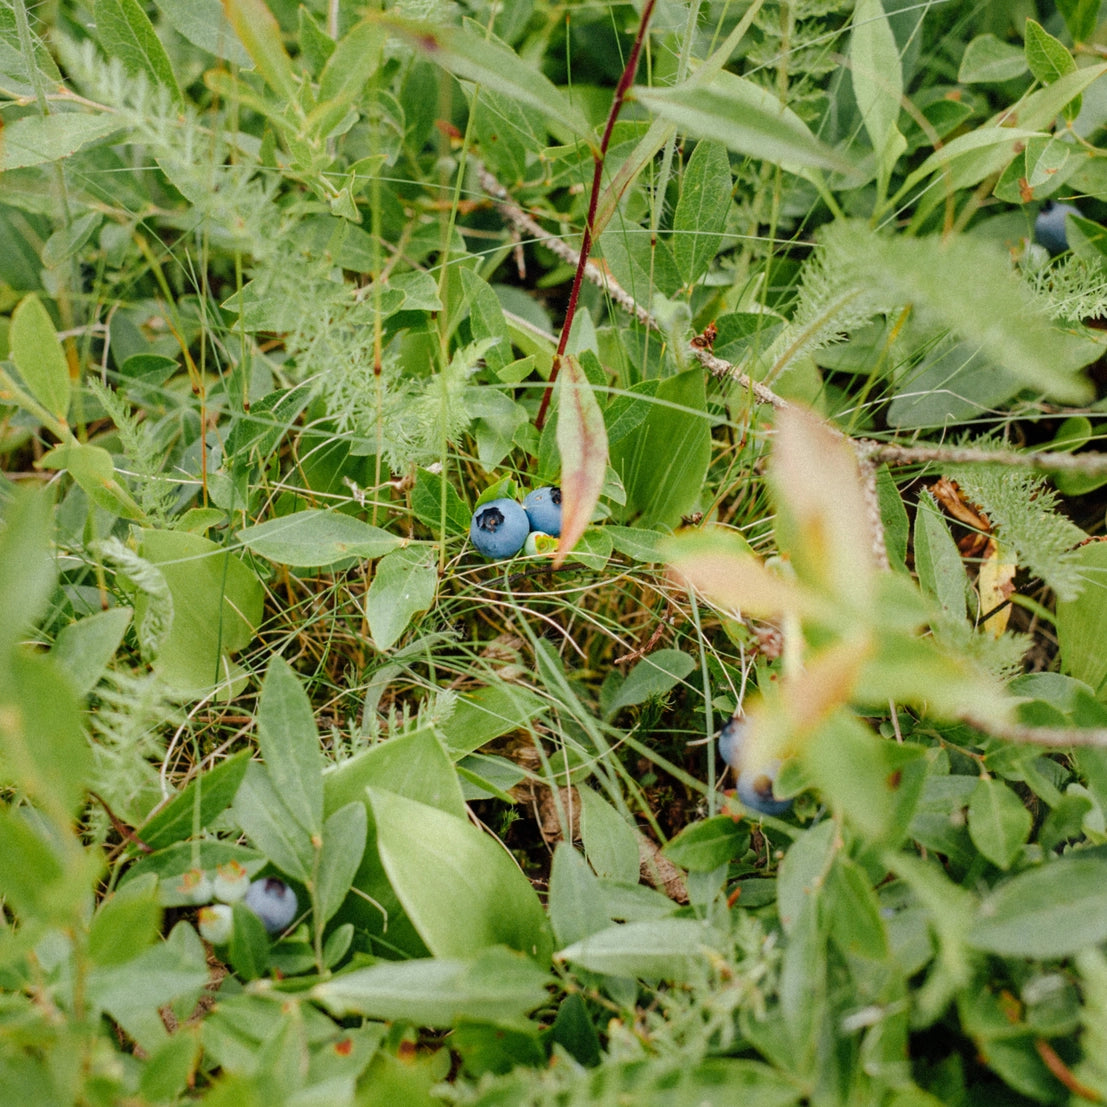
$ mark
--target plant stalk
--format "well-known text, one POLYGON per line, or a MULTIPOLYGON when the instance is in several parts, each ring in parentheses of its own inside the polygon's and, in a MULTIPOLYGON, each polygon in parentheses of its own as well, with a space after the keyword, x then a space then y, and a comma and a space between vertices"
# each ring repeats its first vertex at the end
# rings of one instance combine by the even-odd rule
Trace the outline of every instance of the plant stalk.
POLYGON ((588 261, 593 244, 593 228, 601 188, 603 168, 613 129, 634 79, 655 0, 647 0, 631 51, 615 91, 598 151, 593 155, 594 165, 593 179, 587 216, 577 265, 557 349, 554 355, 550 374, 535 421, 535 425, 539 432, 543 428, 552 394, 566 349, 588 261))

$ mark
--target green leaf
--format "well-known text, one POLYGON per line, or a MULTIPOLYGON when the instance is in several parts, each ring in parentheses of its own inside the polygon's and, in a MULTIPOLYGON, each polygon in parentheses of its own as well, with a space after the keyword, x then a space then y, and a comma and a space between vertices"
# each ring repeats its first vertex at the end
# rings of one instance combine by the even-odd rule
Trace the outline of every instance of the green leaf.
POLYGON ((374 645, 381 651, 389 649, 401 636, 415 615, 429 609, 434 603, 438 580, 434 551, 424 548, 408 547, 395 550, 382 558, 377 565, 367 597, 367 614, 374 645))
MULTIPOLYGON (((66 870, 56 845, 43 836, 41 820, 32 821, 26 812, 6 805, 0 808, 0 892, 9 908, 26 927, 67 926, 75 925, 85 907, 97 874, 89 865, 83 874, 66 870)), ((92 857, 83 855, 90 862, 92 857)))
POLYGON ((1032 816, 1016 794, 1002 780, 986 777, 979 780, 972 794, 968 810, 968 828, 973 843, 986 858, 1002 869, 1009 869, 1019 855, 1028 837, 1032 823, 1032 816))
POLYGON ((1019 47, 1004 42, 991 33, 984 33, 970 41, 963 54, 958 74, 958 81, 962 83, 998 83, 1021 76, 1027 70, 1027 57, 1019 47))
POLYGON ((403 545, 404 540, 386 531, 344 513, 315 509, 308 509, 245 528, 238 535, 239 541, 248 549, 272 561, 294 567, 323 567, 348 558, 376 559, 403 545))
POLYGON ((430 529, 440 539, 452 535, 458 536, 468 534, 472 513, 451 482, 442 475, 421 468, 416 471, 414 486, 411 495, 413 513, 418 520, 430 529), (444 519, 445 533, 441 533, 444 519))
POLYGON ((1007 251, 993 242, 963 234, 944 240, 938 236, 888 238, 871 234, 854 224, 838 224, 822 233, 829 240, 833 236, 837 246, 846 247, 847 236, 859 250, 863 238, 869 240, 862 257, 858 255, 858 279, 874 296, 879 295, 886 305, 911 305, 930 324, 948 330, 1028 389, 1076 403, 1088 395, 1088 381, 1077 371, 1094 357, 1096 348, 1085 339, 1071 334, 1052 323, 1041 302, 1012 270, 1007 251))
POLYGON ((250 762, 235 797, 233 812, 238 823, 254 844, 281 872, 307 886, 311 883, 315 852, 310 835, 293 817, 265 766, 258 762, 250 762))
POLYGON ((461 79, 470 81, 538 111, 558 129, 564 139, 582 139, 590 146, 596 145, 592 129, 583 115, 561 91, 531 62, 525 61, 504 44, 466 27, 453 27, 424 22, 414 22, 386 14, 372 16, 417 48, 425 58, 461 79))
MULTIPOLYGON (((182 531, 141 530, 139 555, 159 568, 173 597, 173 623, 161 643, 155 667, 176 691, 202 695, 218 687, 225 692, 235 691, 244 682, 239 670, 230 663, 228 656, 250 644, 262 619, 264 588, 254 572, 234 555, 209 540, 182 531)), ((149 602, 141 592, 135 599, 136 624, 142 624, 149 602)))
POLYGON ((518 1020, 545 1001, 550 975, 532 961, 502 948, 492 947, 470 959, 454 958, 420 959, 359 969, 340 975, 313 988, 310 996, 336 1016, 359 1015, 366 1018, 405 1021, 419 1025, 437 1027, 451 1026, 463 1020, 518 1020))
POLYGON ((100 966, 120 964, 131 959, 139 952, 152 944, 158 936, 162 912, 157 896, 157 879, 150 873, 146 878, 133 880, 107 896, 99 905, 90 923, 88 937, 88 954, 93 963, 100 966))
POLYGON ((85 113, 67 112, 47 115, 30 115, 21 117, 5 125, 0 150, 0 172, 58 161, 68 157, 87 144, 99 141, 121 129, 124 125, 123 121, 109 114, 94 115, 85 113))
POLYGON ((498 682, 457 698, 449 715, 436 723, 436 728, 444 739, 448 752, 455 758, 478 749, 512 731, 531 729, 549 710, 548 701, 522 685, 498 682))
POLYGON ((363 93, 366 84, 379 67, 387 35, 376 22, 364 21, 354 25, 341 37, 320 74, 319 97, 321 104, 332 110, 337 106, 344 109, 363 93))
POLYGON ((68 676, 74 689, 80 695, 85 695, 95 687, 118 648, 131 621, 132 609, 128 607, 115 607, 93 614, 65 626, 58 634, 50 655, 54 661, 68 676))
POLYGON ((298 102, 299 82, 284 44, 279 24, 264 0, 223 0, 224 10, 239 39, 269 87, 287 102, 298 102))
POLYGON ((324 774, 324 810, 328 816, 354 799, 367 804, 366 788, 371 785, 439 809, 461 820, 467 816, 453 763, 430 727, 421 727, 363 750, 339 764, 328 767, 324 774))
POLYGON ((92 758, 88 740, 82 725, 81 704, 63 672, 47 657, 17 650, 10 651, 0 681, 0 782, 21 789, 63 827, 80 802, 91 778, 92 758))
POLYGON ((216 57, 242 67, 249 67, 252 63, 249 55, 235 36, 219 0, 154 0, 156 7, 169 24, 185 39, 216 57))
POLYGON ((233 904, 233 927, 227 951, 228 960, 238 975, 247 981, 259 978, 268 970, 270 945, 269 937, 260 919, 242 903, 233 904))
POLYGON ((610 920, 603 906, 603 897, 600 883, 585 859, 565 841, 560 841, 555 849, 551 868, 548 903, 550 920, 555 938, 559 945, 566 946, 609 927, 610 920))
POLYGON ((667 858, 688 871, 710 873, 740 856, 748 848, 750 840, 750 828, 728 815, 718 815, 691 823, 684 827, 676 837, 666 844, 662 851, 667 858))
POLYGON ((562 495, 562 526, 554 562, 555 569, 572 550, 590 522, 604 485, 608 456, 608 446, 603 416, 589 382, 576 358, 568 354, 563 361, 558 382, 557 442, 562 464, 560 484, 562 495))
MULTIPOLYGON (((920 182, 932 174, 940 174, 943 182, 941 192, 969 187, 1002 170, 1024 147, 1027 140, 1050 129, 1055 119, 1071 101, 1107 72, 1107 64, 1079 69, 1022 99, 1017 108, 1017 127, 1013 126, 1010 109, 1003 111, 986 124, 951 139, 927 158, 924 164, 907 176, 899 195, 914 191, 920 182)), ((936 196, 930 203, 941 203, 942 196, 936 196)))
POLYGON ((311 704, 299 680, 287 662, 275 655, 271 658, 262 686, 257 715, 259 748, 274 787, 280 795, 284 805, 303 829, 313 836, 319 835, 323 826, 323 758, 311 704))
POLYGON ((470 957, 491 946, 503 945, 520 950, 544 964, 548 961, 552 944, 545 914, 531 885, 501 845, 463 819, 372 786, 367 790, 377 830, 379 854, 392 886, 427 947, 439 958, 470 957))
POLYGON ((1046 959, 1065 957, 1107 940, 1107 863, 1100 859, 1082 858, 1078 854, 1052 860, 1040 867, 1022 873, 1003 884, 980 904, 965 939, 973 947, 1006 956, 1046 959))
POLYGON ((673 527, 679 524, 682 515, 693 510, 702 493, 711 453, 710 421, 707 416, 704 371, 698 367, 662 380, 648 416, 638 427, 611 448, 611 462, 626 487, 628 513, 639 514, 641 525, 648 528, 673 527))
POLYGON ((817 896, 834 857, 841 848, 838 831, 832 822, 827 821, 813 826, 793 843, 781 863, 776 883, 778 914, 785 933, 790 935, 798 925, 806 904, 817 896))
POLYGON ((1098 24, 1098 15, 1100 7, 1100 0, 1057 0, 1056 7, 1064 19, 1070 34, 1075 42, 1085 42, 1091 39, 1098 24))
POLYGON ((153 83, 168 90, 176 102, 182 102, 182 96, 168 56, 145 12, 137 0, 94 0, 93 9, 97 37, 108 56, 119 59, 130 76, 143 75, 153 83))
POLYGON ((635 86, 633 97, 654 114, 675 123, 680 130, 691 136, 721 142, 735 152, 764 160, 794 172, 804 169, 819 168, 848 173, 853 169, 848 160, 814 136, 803 121, 774 95, 748 79, 723 71, 707 84, 693 79, 671 88, 651 88, 635 86))
POLYGON ((915 565, 921 587, 935 597, 944 613, 954 622, 964 624, 967 617, 966 575, 959 551, 946 522, 929 490, 920 494, 914 536, 915 565))
POLYGON ((674 981, 694 979, 704 972, 704 959, 720 946, 720 937, 708 924, 688 918, 663 918, 654 920, 614 925, 598 933, 587 936, 556 953, 555 958, 593 971, 622 976, 658 978, 674 981))
MULTIPOLYGON (((30 294, 19 304, 12 316, 9 338, 12 359, 32 396, 62 425, 66 425, 71 393, 71 379, 65 355, 48 312, 36 294, 30 294)), ((10 127, 4 129, 4 146, 6 150, 10 127)))
POLYGON ((677 649, 662 649, 647 655, 635 664, 619 688, 605 712, 605 718, 611 719, 624 708, 641 704, 652 698, 664 696, 689 675, 695 667, 695 659, 689 654, 677 649))
POLYGON ((144 512, 118 478, 112 456, 103 448, 85 443, 68 443, 57 447, 45 455, 38 463, 43 468, 66 469, 92 502, 115 515, 134 520, 144 520, 144 512))
MULTIPOLYGON (((1076 71, 1077 67, 1073 54, 1057 39, 1051 35, 1036 21, 1028 18, 1025 24, 1025 49, 1027 62, 1035 78, 1046 86, 1076 71)), ((1080 113, 1083 98, 1078 96, 1064 106, 1064 117, 1071 123, 1080 113)))
POLYGON ((344 901, 358 870, 366 844, 367 814, 364 802, 354 801, 340 808, 327 819, 324 826, 317 878, 313 892, 313 902, 317 925, 321 926, 332 918, 344 901))
POLYGON ((894 163, 906 148, 906 142, 897 127, 903 92, 903 77, 899 49, 881 0, 858 0, 854 10, 850 50, 850 72, 855 98, 875 153, 882 183, 886 181, 894 163))
POLYGON ((925 777, 924 752, 920 747, 889 742, 878 737, 848 711, 838 710, 820 730, 804 751, 803 760, 815 783, 833 809, 870 841, 878 840, 894 844, 904 837, 925 777))
POLYGON ((45 605, 55 585, 56 567, 50 545, 53 528, 53 512, 51 496, 45 491, 26 486, 15 491, 3 506, 3 526, 0 530, 0 685, 4 684, 3 673, 10 650, 31 628, 34 620, 45 605))
POLYGON ((581 837, 586 857, 598 876, 634 884, 639 874, 639 854, 637 838, 632 827, 620 813, 597 793, 589 788, 582 786, 578 790, 581 807, 581 837))
POLYGON ((161 808, 140 828, 138 835, 151 849, 159 850, 198 835, 233 802, 251 759, 251 751, 245 750, 196 775, 186 787, 161 808))
POLYGON ((1103 648, 1102 633, 1107 621, 1107 543, 1091 542, 1081 546, 1075 551, 1074 558, 1083 582, 1082 586, 1075 596, 1058 599, 1056 606, 1056 630, 1060 653, 1061 672, 1087 684, 1103 700, 1107 688, 1107 652, 1103 648))
POLYGON ((86 987, 89 1005, 96 1011, 105 1011, 122 1026, 140 1031, 139 1044, 146 1050, 165 1040, 164 1024, 160 1022, 159 1010, 180 997, 189 997, 189 1007, 195 1003, 209 978, 204 946, 190 924, 181 922, 174 927, 167 939, 120 963, 95 968, 88 974, 86 987))
POLYGON ((691 286, 706 272, 721 243, 731 202, 732 184, 729 160, 725 147, 717 142, 705 140, 698 142, 683 173, 680 194, 673 217, 673 254, 685 285, 691 286))
POLYGON ((661 532, 648 530, 641 527, 625 527, 611 524, 604 527, 605 532, 612 542, 614 550, 631 560, 642 563, 655 563, 663 560, 659 545, 664 537, 661 532))
POLYGON ((1058 39, 1051 35, 1036 20, 1028 18, 1025 24, 1025 50, 1026 60, 1034 77, 1044 85, 1048 85, 1077 69, 1076 63, 1071 53, 1058 39))

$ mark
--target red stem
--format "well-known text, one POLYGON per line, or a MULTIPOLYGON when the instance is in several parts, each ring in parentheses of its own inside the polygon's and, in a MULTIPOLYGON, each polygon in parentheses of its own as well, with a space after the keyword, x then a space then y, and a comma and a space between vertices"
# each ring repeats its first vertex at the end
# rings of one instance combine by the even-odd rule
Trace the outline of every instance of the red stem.
POLYGON ((642 46, 655 0, 647 0, 630 54, 616 88, 599 148, 594 155, 594 173, 588 211, 577 267, 571 289, 557 349, 553 358, 550 377, 546 386, 535 421, 536 430, 542 431, 552 395, 552 390, 558 376, 574 318, 585 271, 593 243, 593 226, 601 188, 603 167, 614 126, 635 76, 642 46))

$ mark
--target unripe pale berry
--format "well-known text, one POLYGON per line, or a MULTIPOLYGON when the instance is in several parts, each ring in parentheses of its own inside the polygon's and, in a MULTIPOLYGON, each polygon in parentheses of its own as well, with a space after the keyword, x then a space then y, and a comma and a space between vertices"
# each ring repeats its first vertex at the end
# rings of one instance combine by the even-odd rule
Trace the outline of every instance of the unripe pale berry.
POLYGON ((198 915, 198 930, 203 939, 214 945, 223 945, 230 940, 233 930, 233 910, 229 905, 221 903, 200 908, 198 915))

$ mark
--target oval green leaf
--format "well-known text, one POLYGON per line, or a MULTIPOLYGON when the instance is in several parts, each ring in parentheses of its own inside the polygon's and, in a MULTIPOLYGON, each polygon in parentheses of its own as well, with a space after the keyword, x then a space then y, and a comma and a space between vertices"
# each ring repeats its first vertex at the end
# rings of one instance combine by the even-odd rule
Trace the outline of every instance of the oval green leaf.
POLYGON ((351 557, 370 559, 381 557, 402 545, 404 540, 380 528, 343 513, 314 509, 308 509, 245 528, 239 532, 239 539, 246 548, 274 562, 294 567, 323 567, 351 557))

